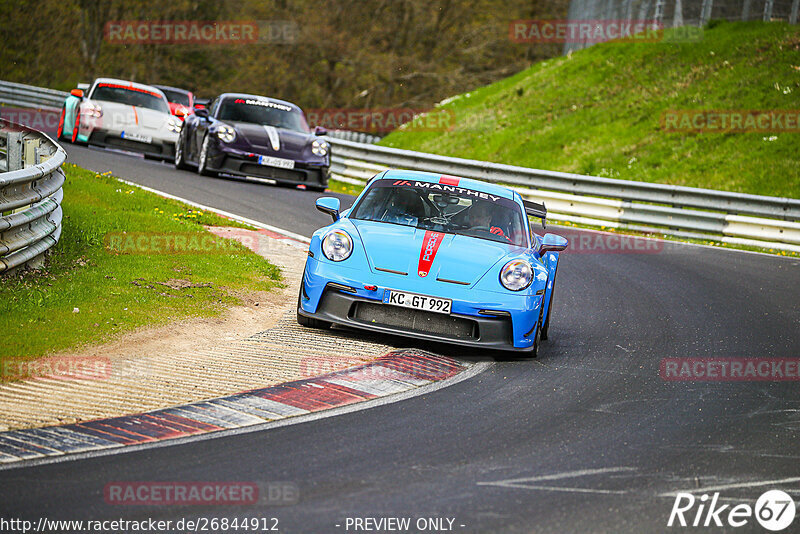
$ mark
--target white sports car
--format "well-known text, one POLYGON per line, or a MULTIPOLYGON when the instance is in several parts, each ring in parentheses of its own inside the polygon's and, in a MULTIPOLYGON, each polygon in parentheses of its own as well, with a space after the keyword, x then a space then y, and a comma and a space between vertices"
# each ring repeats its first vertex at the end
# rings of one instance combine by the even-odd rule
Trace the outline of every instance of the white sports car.
POLYGON ((57 137, 75 142, 139 152, 150 158, 174 160, 175 146, 182 125, 181 121, 170 113, 168 102, 163 92, 155 87, 128 81, 106 78, 99 78, 85 89, 80 87, 71 91, 63 106, 57 137))

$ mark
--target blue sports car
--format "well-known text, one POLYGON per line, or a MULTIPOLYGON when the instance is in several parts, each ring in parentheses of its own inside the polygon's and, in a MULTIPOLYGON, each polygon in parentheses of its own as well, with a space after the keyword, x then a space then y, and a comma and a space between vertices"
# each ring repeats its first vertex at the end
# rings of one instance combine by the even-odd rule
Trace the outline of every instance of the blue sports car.
POLYGON ((375 176, 349 209, 339 214, 339 199, 327 197, 317 199, 317 208, 333 217, 333 223, 316 231, 312 236, 298 300, 297 319, 301 325, 325 329, 334 324, 467 346, 516 351, 537 356, 540 339, 546 339, 559 256, 569 242, 556 234, 537 235, 531 230, 528 215, 545 220, 545 205, 524 201, 518 193, 507 188, 478 181, 422 172, 389 170, 375 176))

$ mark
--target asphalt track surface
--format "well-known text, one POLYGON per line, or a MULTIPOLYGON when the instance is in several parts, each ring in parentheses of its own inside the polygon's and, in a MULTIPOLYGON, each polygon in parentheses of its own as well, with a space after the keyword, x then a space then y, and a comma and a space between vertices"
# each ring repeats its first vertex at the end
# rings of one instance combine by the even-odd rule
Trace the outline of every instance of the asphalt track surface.
MULTIPOLYGON (((479 375, 433 393, 374 408, 265 431, 104 457, 0 471, 0 509, 3 517, 83 519, 213 517, 278 517, 280 532, 344 532, 347 517, 453 517, 455 532, 664 532, 676 491, 720 492, 721 504, 751 503, 766 489, 781 488, 800 502, 800 384, 796 382, 667 382, 658 375, 661 359, 677 357, 757 357, 798 358, 800 354, 800 266, 799 260, 681 245, 650 254, 565 254, 561 261, 549 340, 544 342, 539 360, 500 360, 479 375), (289 506, 117 506, 104 503, 103 486, 116 481, 289 481, 299 487, 300 502, 289 506)), ((328 219, 312 208, 316 193, 223 179, 206 178, 142 159, 67 145, 69 161, 99 171, 111 170, 128 180, 306 235, 328 219)), ((486 355, 421 344, 425 348, 469 359, 485 359, 486 355)), ((736 532, 765 532, 752 520, 736 532)))

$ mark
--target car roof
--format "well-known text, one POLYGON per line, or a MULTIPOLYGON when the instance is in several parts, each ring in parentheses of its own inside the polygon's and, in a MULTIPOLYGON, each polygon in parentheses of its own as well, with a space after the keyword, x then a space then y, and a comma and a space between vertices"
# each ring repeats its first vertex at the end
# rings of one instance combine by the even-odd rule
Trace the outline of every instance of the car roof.
POLYGON ((241 93, 224 93, 220 94, 218 98, 223 99, 237 98, 267 100, 272 102, 289 106, 301 112, 301 108, 295 104, 291 102, 282 100, 275 98, 264 96, 251 94, 241 93))
POLYGON ((164 89, 183 93, 187 95, 192 94, 192 92, 188 90, 180 88, 169 86, 157 84, 156 84, 152 86, 163 90, 164 89))
POLYGON ((93 87, 100 83, 112 84, 119 85, 128 86, 133 88, 145 90, 160 94, 166 98, 162 91, 155 86, 134 82, 133 81, 110 78, 97 78, 92 85, 93 87))
POLYGON ((454 184, 446 184, 446 179, 458 180, 458 187, 481 192, 504 198, 515 200, 515 192, 505 187, 477 180, 423 171, 399 170, 389 169, 379 178, 406 179, 431 183, 440 183, 448 185, 456 185, 454 184))

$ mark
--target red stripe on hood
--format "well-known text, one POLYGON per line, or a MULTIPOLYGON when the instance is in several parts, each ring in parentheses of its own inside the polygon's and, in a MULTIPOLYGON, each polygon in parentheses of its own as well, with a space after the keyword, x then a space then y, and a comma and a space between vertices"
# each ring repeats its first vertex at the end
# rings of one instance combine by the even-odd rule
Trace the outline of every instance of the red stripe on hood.
POLYGON ((426 277, 429 272, 436 255, 439 247, 443 240, 445 233, 426 231, 423 240, 418 267, 418 275, 421 277, 426 277))
POLYGON ((440 177, 439 183, 443 185, 455 186, 459 186, 460 178, 451 176, 444 175, 440 177))

